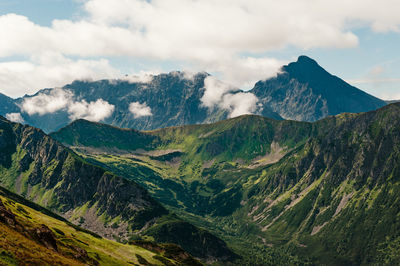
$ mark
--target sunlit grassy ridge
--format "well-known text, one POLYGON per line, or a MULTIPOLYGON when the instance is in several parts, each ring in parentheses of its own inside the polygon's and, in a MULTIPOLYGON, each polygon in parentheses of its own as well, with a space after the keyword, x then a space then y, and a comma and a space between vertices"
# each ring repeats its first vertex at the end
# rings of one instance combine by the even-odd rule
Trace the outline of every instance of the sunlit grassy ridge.
POLYGON ((118 243, 101 237, 74 226, 62 218, 32 203, 26 201, 6 190, 0 188, 0 199, 8 211, 14 214, 17 225, 13 226, 0 221, 0 262, 9 265, 34 264, 45 265, 99 265, 125 265, 129 264, 146 265, 150 263, 153 265, 165 265, 162 261, 167 261, 173 265, 181 265, 178 261, 164 257, 162 253, 147 250, 139 246, 118 243), (31 232, 44 225, 51 230, 57 244, 57 250, 49 248, 42 244, 31 232), (147 264, 143 262, 147 260, 147 264), (29 206, 25 205, 27 202, 29 206))

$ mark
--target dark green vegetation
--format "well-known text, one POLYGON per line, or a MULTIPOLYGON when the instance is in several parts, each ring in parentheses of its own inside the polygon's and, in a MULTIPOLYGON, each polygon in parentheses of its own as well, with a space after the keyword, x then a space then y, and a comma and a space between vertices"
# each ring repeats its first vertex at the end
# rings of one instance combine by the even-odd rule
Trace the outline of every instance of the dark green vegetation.
POLYGON ((268 106, 275 112, 284 118, 302 121, 315 121, 330 115, 336 115, 341 113, 350 112, 354 113, 371 111, 386 105, 386 102, 364 92, 350 85, 341 79, 330 74, 322 68, 312 59, 305 56, 300 56, 297 61, 283 67, 281 72, 276 77, 263 81, 258 81, 252 91, 260 100, 264 106, 268 106))
MULTIPOLYGON (((206 228, 231 244, 233 248, 243 256, 242 264, 251 261, 260 261, 264 264, 295 264, 308 259, 319 264, 336 265, 399 264, 398 252, 400 232, 400 103, 395 103, 372 112, 357 114, 344 114, 326 118, 314 123, 287 121, 277 121, 257 116, 244 116, 208 125, 174 127, 142 133, 151 141, 141 142, 141 149, 132 148, 140 142, 133 135, 143 136, 136 131, 122 130, 108 126, 78 121, 51 136, 70 146, 88 160, 117 174, 126 176, 144 186, 153 196, 193 224, 206 228), (111 139, 103 139, 103 132, 115 131, 111 135, 119 137, 114 150, 111 139), (93 138, 99 141, 91 142, 93 138)), ((157 232, 169 232, 168 227, 163 228, 161 223, 157 232)))
MULTIPOLYGON (((151 80, 143 82, 132 82, 124 80, 77 81, 63 87, 64 91, 69 91, 75 101, 93 102, 102 99, 115 106, 114 113, 103 122, 119 127, 143 130, 149 130, 171 126, 194 124, 201 124, 219 121, 225 119, 229 116, 229 111, 217 105, 213 108, 208 108, 203 105, 202 98, 205 92, 204 81, 210 75, 203 72, 192 75, 182 72, 173 72, 154 76, 151 80), (151 108, 152 116, 135 117, 129 110, 129 105, 133 102, 145 103, 151 108)), ((254 114, 279 120, 283 118, 301 121, 315 121, 330 115, 334 115, 346 112, 359 112, 372 111, 385 105, 386 103, 348 84, 342 80, 329 74, 313 60, 305 56, 300 56, 298 61, 282 67, 281 72, 277 77, 257 82, 253 89, 245 93, 252 93, 259 99, 254 114)), ((42 129, 46 132, 52 132, 70 123, 70 115, 66 108, 47 114, 29 114, 21 111, 19 107, 26 100, 39 95, 51 95, 54 89, 45 89, 31 96, 26 96, 14 100, 0 94, 0 116, 12 112, 20 112, 26 123, 42 129)), ((239 88, 231 93, 244 93, 239 88)))
POLYGON ((0 265, 125 265, 129 264, 140 265, 203 265, 177 246, 173 244, 159 244, 151 242, 149 246, 146 241, 132 242, 128 244, 123 244, 108 240, 74 225, 57 215, 38 205, 27 200, 20 196, 0 187, 0 265))
MULTIPOLYGON (((30 200, 57 212, 70 221, 95 232, 105 237, 125 242, 131 239, 141 238, 165 241, 159 238, 157 233, 161 225, 165 225, 172 230, 165 232, 175 234, 174 227, 183 224, 187 224, 184 233, 192 236, 190 243, 176 235, 171 236, 165 235, 168 242, 179 244, 186 244, 185 248, 189 250, 193 256, 200 258, 206 261, 223 260, 232 260, 237 256, 229 250, 225 243, 213 235, 170 215, 169 211, 150 196, 146 190, 133 181, 116 175, 98 166, 89 163, 38 129, 32 127, 10 122, 0 116, 0 184, 30 200), (213 251, 206 248, 215 245, 213 251)), ((139 140, 143 134, 138 132, 139 140)))

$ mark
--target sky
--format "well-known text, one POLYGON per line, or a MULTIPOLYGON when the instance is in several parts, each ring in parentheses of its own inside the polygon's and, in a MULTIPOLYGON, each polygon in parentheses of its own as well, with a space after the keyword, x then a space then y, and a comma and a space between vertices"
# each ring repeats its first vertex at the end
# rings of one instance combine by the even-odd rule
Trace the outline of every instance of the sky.
POLYGON ((340 77, 355 86, 383 99, 400 99, 400 15, 400 1, 396 0, 279 0, 106 0, 0 0, 0 92, 12 97, 19 97, 25 94, 32 94, 43 88, 59 87, 78 79, 96 80, 122 77, 126 75, 142 76, 147 74, 183 70, 190 72, 205 71, 236 87, 250 90, 256 81, 275 76, 282 65, 296 60, 300 54, 310 56, 329 72, 340 77))

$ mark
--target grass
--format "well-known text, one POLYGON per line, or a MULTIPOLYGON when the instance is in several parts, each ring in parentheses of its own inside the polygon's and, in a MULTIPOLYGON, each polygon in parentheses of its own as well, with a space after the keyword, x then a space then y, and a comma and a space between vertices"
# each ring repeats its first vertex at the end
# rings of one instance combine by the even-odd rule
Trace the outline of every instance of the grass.
POLYGON ((75 248, 80 248, 86 250, 89 257, 96 260, 103 265, 125 265, 129 262, 140 264, 139 257, 144 259, 153 265, 162 265, 161 261, 153 257, 161 255, 138 246, 123 244, 102 238, 99 238, 73 227, 68 223, 43 214, 43 213, 21 204, 1 195, 0 198, 7 208, 15 214, 17 220, 26 230, 37 227, 43 223, 54 231, 60 252, 55 252, 46 248, 28 237, 1 223, 0 224, 0 262, 8 264, 16 264, 79 265, 84 264, 76 260, 71 254, 76 253, 75 248))

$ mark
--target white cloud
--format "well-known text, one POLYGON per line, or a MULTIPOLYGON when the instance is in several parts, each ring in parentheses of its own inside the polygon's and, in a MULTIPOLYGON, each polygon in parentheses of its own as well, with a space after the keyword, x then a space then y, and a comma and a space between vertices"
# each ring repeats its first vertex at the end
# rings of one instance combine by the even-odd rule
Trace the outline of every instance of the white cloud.
POLYGON ((126 75, 119 79, 122 80, 127 81, 130 83, 149 83, 153 80, 154 74, 154 73, 147 72, 143 72, 143 71, 138 74, 134 75, 126 75))
POLYGON ((66 108, 72 101, 73 93, 67 90, 62 89, 59 88, 51 90, 49 94, 44 93, 40 93, 36 96, 25 98, 21 104, 21 111, 25 112, 30 115, 36 114, 43 115, 49 113, 53 113, 62 109, 66 108))
POLYGON ((25 122, 20 113, 8 113, 7 115, 6 113, 6 118, 10 121, 18 123, 25 123, 25 122))
POLYGON ((69 118, 72 120, 81 119, 85 119, 91 121, 97 122, 105 119, 111 116, 114 111, 115 106, 110 104, 102 99, 98 99, 97 101, 88 103, 84 100, 78 102, 74 102, 68 106, 68 113, 70 114, 69 118))
POLYGON ((129 106, 129 110, 134 116, 136 118, 148 116, 152 116, 151 108, 148 106, 147 105, 145 102, 141 104, 140 102, 132 102, 129 106))
POLYGON ((223 100, 220 105, 225 109, 229 110, 230 112, 229 116, 230 118, 235 117, 246 114, 250 114, 254 113, 257 107, 258 98, 253 94, 251 93, 246 93, 242 92, 240 93, 232 94, 228 94, 224 95, 223 100))
POLYGON ((204 90, 205 88, 204 94, 201 99, 203 105, 209 108, 212 108, 218 105, 222 101, 225 94, 235 90, 236 89, 232 86, 219 80, 212 76, 209 76, 205 78, 204 83, 204 90))
POLYGON ((80 118, 97 122, 103 120, 108 117, 111 116, 115 108, 115 106, 108 103, 108 102, 101 99, 89 103, 84 100, 80 101, 74 101, 74 95, 71 91, 60 88, 56 88, 51 90, 47 93, 42 92, 35 96, 29 97, 24 99, 20 106, 21 110, 29 115, 37 114, 42 115, 56 112, 60 110, 67 111, 71 120, 79 119, 80 118))
POLYGON ((99 79, 120 76, 119 72, 110 66, 108 61, 104 59, 94 60, 72 60, 65 57, 60 54, 52 53, 48 52, 40 55, 32 56, 29 60, 23 61, 0 62, 0 80, 1 88, 8 96, 15 97, 33 93, 43 88, 59 87, 78 79, 99 79))
POLYGON ((251 114, 256 110, 257 106, 258 98, 254 94, 246 92, 236 92, 239 90, 228 84, 222 82, 211 76, 208 76, 204 81, 204 89, 205 89, 203 97, 201 99, 203 106, 210 108, 219 108, 224 109, 229 111, 229 117, 234 117, 239 116, 245 114, 251 114))
POLYGON ((294 0, 204 0, 200 1, 186 0, 86 0, 83 6, 87 14, 78 20, 54 20, 50 27, 36 25, 26 17, 14 14, 0 15, 0 57, 17 56, 27 56, 32 58, 24 62, 5 63, 0 71, 0 81, 6 94, 10 94, 11 89, 22 88, 13 95, 20 95, 22 90, 60 85, 59 83, 76 78, 92 76, 99 71, 103 75, 116 74, 106 61, 91 58, 118 57, 143 58, 151 60, 174 60, 208 72, 220 72, 223 79, 239 86, 246 86, 258 79, 265 78, 275 74, 282 62, 263 55, 269 52, 292 46, 302 49, 319 48, 345 48, 358 46, 358 38, 352 30, 364 27, 368 27, 377 32, 399 31, 400 19, 400 0, 349 0, 326 1, 294 0), (38 62, 31 55, 42 56, 48 52, 62 56, 67 62, 60 64, 38 62), (11 86, 18 76, 19 84, 11 86), (78 56, 81 60, 65 59, 78 56), (100 69, 95 69, 93 64, 100 65, 100 69))

